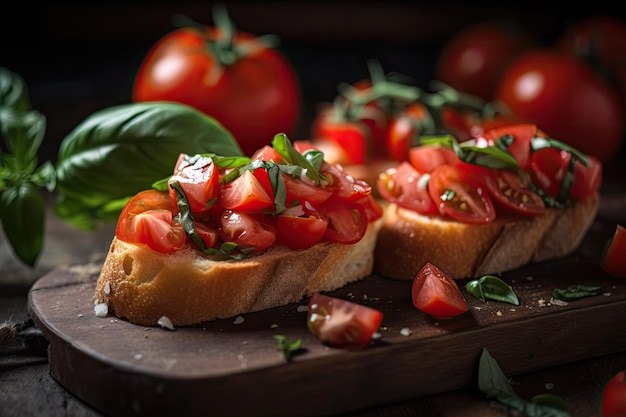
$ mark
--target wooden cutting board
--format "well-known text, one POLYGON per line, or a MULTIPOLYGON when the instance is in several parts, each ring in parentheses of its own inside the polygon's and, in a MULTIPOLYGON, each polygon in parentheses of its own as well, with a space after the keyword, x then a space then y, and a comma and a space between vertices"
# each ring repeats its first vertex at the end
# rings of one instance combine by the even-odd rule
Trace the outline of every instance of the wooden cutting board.
POLYGON ((470 307, 469 313, 451 320, 433 320, 413 307, 410 296, 411 282, 390 280, 374 275, 330 294, 380 309, 384 315, 381 337, 364 350, 353 352, 325 347, 306 329, 306 302, 173 330, 138 326, 114 317, 98 318, 94 313, 92 297, 100 264, 59 266, 36 282, 29 293, 29 312, 48 339, 51 374, 58 382, 83 401, 106 414, 121 416, 143 414, 151 415, 220 416, 304 416, 338 414, 476 385, 478 361, 482 348, 487 348, 508 376, 556 365, 626 350, 626 333, 623 322, 626 311, 626 281, 609 277, 599 269, 598 262, 602 247, 615 228, 615 223, 598 218, 576 254, 557 261, 530 265, 502 276, 515 290, 521 301, 520 307, 491 301, 484 303, 466 294, 470 307), (605 294, 571 302, 565 306, 550 303, 552 291, 572 284, 600 285, 605 294), (301 339, 304 351, 288 362, 283 357, 274 338, 278 333, 290 340, 301 339))

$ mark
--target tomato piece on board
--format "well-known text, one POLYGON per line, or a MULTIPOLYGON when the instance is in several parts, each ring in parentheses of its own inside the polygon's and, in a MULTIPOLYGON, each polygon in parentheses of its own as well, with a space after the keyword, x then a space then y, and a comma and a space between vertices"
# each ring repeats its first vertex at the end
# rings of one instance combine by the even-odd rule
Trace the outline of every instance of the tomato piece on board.
POLYGON ((356 350, 364 348, 370 341, 374 334, 378 330, 383 318, 383 313, 376 309, 349 301, 316 293, 309 299, 307 323, 309 330, 324 344, 343 349, 356 350))
POLYGON ((545 213, 545 204, 540 196, 525 186, 519 175, 514 172, 505 170, 491 170, 491 172, 484 174, 483 178, 491 196, 502 207, 508 210, 519 214, 533 216, 545 213))
POLYGON ((281 214, 277 216, 277 241, 293 249, 306 249, 318 243, 323 237, 328 225, 328 221, 324 219, 314 216, 296 216, 285 214, 281 214))
POLYGON ((328 226, 323 237, 328 241, 346 244, 353 244, 361 240, 365 234, 369 223, 367 215, 363 206, 357 202, 349 201, 343 201, 335 199, 330 199, 318 206, 318 209, 322 217, 328 220, 328 226))
POLYGON ((437 213, 438 209, 428 190, 428 176, 422 175, 408 162, 402 162, 396 167, 388 169, 379 175, 376 185, 380 195, 388 202, 397 204, 398 206, 424 214, 432 214, 437 213))
POLYGON ((423 145, 421 146, 412 147, 409 151, 409 160, 412 166, 420 173, 429 173, 439 166, 447 164, 454 164, 460 161, 455 151, 450 148, 446 147, 430 145, 423 145))
POLYGON ((496 215, 492 200, 480 180, 474 177, 473 172, 463 168, 459 165, 442 165, 434 170, 430 175, 428 188, 431 196, 441 214, 462 222, 472 224, 484 224, 493 221, 496 215))
MULTIPOLYGON (((218 169, 211 158, 199 156, 189 156, 181 153, 175 166, 173 174, 168 183, 178 182, 185 194, 190 206, 192 212, 205 212, 216 201, 219 191, 219 178, 218 169)), ((176 202, 176 192, 173 188, 168 187, 170 195, 176 202)))
POLYGON ((602 392, 601 401, 601 413, 602 417, 626 417, 626 371, 622 370, 613 376, 605 385, 602 392))
POLYGON ((172 221, 174 214, 178 213, 178 208, 167 192, 162 192, 154 190, 146 190, 138 193, 129 200, 120 214, 116 227, 116 235, 120 240, 131 243, 148 245, 153 250, 164 253, 171 253, 183 247, 186 242, 186 235, 182 226, 179 222, 172 221))
POLYGON ((232 181, 221 186, 220 193, 220 198, 219 202, 222 208, 243 212, 259 212, 272 206, 274 202, 272 196, 253 172, 246 170, 244 173, 232 181))
POLYGON ((626 278, 626 228, 620 225, 617 225, 614 234, 607 243, 602 255, 600 265, 603 270, 610 275, 615 277, 626 278))
POLYGON ((452 318, 468 311, 469 307, 461 291, 456 282, 436 266, 430 263, 426 263, 419 271, 414 280, 412 287, 412 300, 415 307, 427 314, 435 318, 452 318))
POLYGON ((248 248, 255 248, 255 253, 269 247, 276 241, 276 227, 271 223, 267 217, 261 215, 238 212, 231 210, 224 210, 220 220, 220 237, 227 242, 233 242, 241 246, 248 248))

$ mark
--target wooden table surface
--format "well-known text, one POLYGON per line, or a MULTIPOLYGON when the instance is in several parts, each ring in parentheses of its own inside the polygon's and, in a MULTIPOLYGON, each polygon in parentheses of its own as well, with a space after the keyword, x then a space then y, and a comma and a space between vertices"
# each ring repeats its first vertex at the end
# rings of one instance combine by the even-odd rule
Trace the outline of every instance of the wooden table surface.
MULTIPOLYGON (((0 416, 102 416, 99 411, 82 402, 51 377, 47 356, 47 341, 40 330, 34 326, 27 309, 27 295, 33 283, 59 265, 82 263, 98 263, 102 261, 113 234, 113 225, 103 225, 94 232, 80 232, 56 217, 50 209, 48 213, 45 246, 37 268, 26 268, 15 260, 4 237, 0 240, 0 323, 3 323, 0 344, 0 416), (16 331, 17 340, 9 344, 8 330, 12 325, 16 331)), ((598 408, 602 388, 608 379, 620 370, 626 368, 626 351, 605 356, 601 356, 530 373, 510 376, 513 387, 522 398, 529 399, 536 394, 551 393, 565 400, 573 416, 599 416, 598 408)), ((359 416, 503 416, 512 415, 496 404, 490 404, 476 386, 460 390, 357 411, 359 399, 355 398, 355 412, 342 415, 359 416)), ((609 167, 613 179, 605 188, 606 195, 599 215, 625 224, 624 211, 626 196, 622 191, 615 195, 614 190, 623 189, 624 168, 619 162, 609 167)), ((442 369, 441 373, 454 373, 454 369, 442 369)), ((582 339, 593 335, 581 335, 582 339)), ((615 332, 624 332, 623 327, 615 332)))

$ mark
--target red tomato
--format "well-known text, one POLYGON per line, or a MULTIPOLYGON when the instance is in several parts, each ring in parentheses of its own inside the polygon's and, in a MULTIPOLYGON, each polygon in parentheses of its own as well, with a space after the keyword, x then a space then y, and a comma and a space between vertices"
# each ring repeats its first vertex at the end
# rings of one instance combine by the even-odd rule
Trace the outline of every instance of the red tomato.
POLYGON ((509 63, 521 53, 529 48, 532 44, 531 40, 517 28, 510 25, 505 25, 498 22, 480 22, 464 28, 447 43, 442 50, 437 60, 435 72, 435 78, 458 90, 474 95, 488 101, 492 100, 497 81, 509 63))
POLYGON ((605 385, 602 392, 601 403, 601 417, 626 417, 626 371, 622 370, 609 380, 605 385))
POLYGON ((260 251, 269 247, 276 241, 276 228, 264 216, 238 212, 231 210, 224 210, 221 217, 220 230, 220 237, 227 242, 233 242, 241 246, 248 248, 255 248, 256 252, 260 251))
POLYGON ((437 206, 440 213, 451 217, 461 222, 473 224, 484 224, 493 221, 496 215, 493 204, 487 192, 476 179, 471 171, 465 170, 459 165, 442 165, 434 170, 431 174, 428 188, 431 196, 437 206))
POLYGON ((337 198, 342 200, 359 201, 371 194, 372 190, 370 185, 364 181, 353 177, 343 170, 341 166, 326 164, 324 164, 320 170, 322 174, 329 178, 329 183, 333 190, 333 195, 337 198))
POLYGON ((544 133, 539 131, 535 124, 516 124, 492 129, 484 133, 483 137, 494 144, 497 139, 508 135, 512 136, 514 140, 508 148, 508 152, 513 156, 523 170, 527 170, 531 151, 531 141, 536 137, 545 137, 544 133))
POLYGON ((522 181, 519 175, 514 172, 505 170, 494 170, 483 174, 484 181, 490 194, 499 205, 509 211, 524 215, 542 215, 545 211, 545 206, 543 201, 540 196, 528 188, 522 181))
MULTIPOLYGON (((602 255, 600 264, 602 269, 611 276, 626 278, 626 228, 618 224, 614 233, 614 234, 607 243, 602 255)), ((624 397, 625 401, 624 405, 626 406, 626 397, 624 397)))
POLYGON ((203 241, 207 248, 211 248, 216 245, 219 238, 219 230, 215 227, 203 222, 199 221, 194 221, 194 227, 196 232, 200 237, 203 241))
POLYGON ((386 133, 386 152, 391 159, 400 162, 408 160, 410 148, 416 145, 420 133, 423 120, 426 116, 426 109, 422 103, 412 103, 404 110, 390 120, 386 133))
POLYGON ((343 154, 348 160, 336 162, 351 164, 363 164, 367 162, 370 156, 372 139, 370 130, 362 121, 338 120, 331 115, 322 112, 314 122, 312 133, 312 139, 314 142, 319 141, 326 141, 333 142, 343 150, 343 154))
POLYGON ((411 148, 409 152, 409 160, 412 166, 420 173, 429 173, 439 166, 446 164, 454 164, 460 161, 454 150, 450 149, 450 148, 431 145, 424 145, 411 148))
POLYGON ((185 28, 174 30, 155 43, 140 66, 133 85, 132 99, 136 102, 165 100, 179 102, 193 107, 215 118, 231 132, 246 155, 250 155, 265 144, 279 132, 291 134, 297 123, 301 105, 300 88, 297 76, 289 61, 278 50, 263 44, 252 35, 241 31, 235 31, 231 40, 225 39, 223 28, 206 26, 203 33, 195 28, 185 28), (213 53, 214 48, 222 48, 223 61, 213 53))
POLYGON ((324 235, 329 221, 313 216, 294 216, 281 214, 277 216, 277 238, 279 242, 284 244, 293 249, 306 249, 318 243, 324 235))
POLYGON ((307 323, 309 329, 322 343, 338 348, 356 350, 364 348, 370 341, 382 322, 383 314, 378 310, 359 304, 345 300, 320 294, 314 292, 309 301, 307 323))
POLYGON ((251 172, 247 170, 234 180, 223 185, 220 190, 220 205, 225 209, 229 209, 237 211, 248 212, 260 211, 273 206, 273 198, 265 188, 259 179, 251 172))
MULTIPOLYGON (((191 158, 181 153, 175 166, 173 175, 168 182, 170 184, 174 182, 178 182, 189 202, 192 212, 202 212, 208 209, 217 199, 219 186, 218 182, 219 178, 218 170, 211 158, 203 157, 197 157, 191 158)), ((170 195, 176 202, 176 192, 173 188, 168 187, 170 195)))
POLYGON ((517 58, 508 68, 499 81, 496 97, 507 105, 515 115, 525 120, 530 120, 550 136, 570 145, 586 154, 595 156, 602 162, 612 159, 618 152, 622 143, 624 131, 623 108, 616 93, 610 89, 607 83, 581 62, 555 50, 537 49, 528 52, 517 58))
POLYGON ((559 48, 586 63, 603 75, 614 78, 625 66, 626 46, 626 22, 619 18, 607 15, 595 15, 576 21, 565 29, 556 43, 559 48))
MULTIPOLYGON (((529 168, 533 183, 553 197, 557 197, 562 182, 566 174, 571 156, 568 152, 552 148, 548 148, 539 150, 533 153, 530 158, 529 168)), ((589 196, 599 190, 602 182, 602 163, 595 157, 589 156, 589 165, 587 166, 577 162, 574 167, 574 180, 570 193, 571 196, 577 198, 584 198, 589 196)))
POLYGON ((178 208, 167 192, 162 192, 154 190, 147 190, 138 193, 130 199, 121 212, 116 227, 116 237, 125 242, 148 245, 153 250, 164 253, 174 252, 182 248, 186 242, 186 235, 182 226, 179 222, 173 221, 173 215, 178 212, 178 208))
POLYGON ((367 215, 363 206, 355 202, 347 200, 343 201, 334 199, 330 199, 320 205, 318 209, 323 218, 328 219, 328 226, 323 237, 328 241, 346 244, 353 244, 359 241, 364 236, 369 223, 367 215))
POLYGON ((412 298, 414 306, 430 316, 437 318, 452 318, 468 311, 469 307, 454 279, 451 278, 436 266, 430 263, 426 263, 419 271, 414 280, 412 287, 412 298))
POLYGON ((334 193, 331 189, 319 187, 314 184, 298 179, 286 174, 281 174, 284 181, 287 195, 287 205, 295 201, 304 204, 305 200, 315 205, 326 201, 334 193))
POLYGON ((280 163, 283 162, 283 158, 271 145, 266 145, 254 152, 251 157, 252 160, 272 161, 276 163, 280 163))
POLYGON ((398 206, 424 214, 432 214, 437 213, 438 209, 428 191, 427 178, 420 174, 409 162, 402 162, 397 167, 391 168, 380 174, 377 180, 377 188, 380 195, 388 202, 397 204, 398 206))

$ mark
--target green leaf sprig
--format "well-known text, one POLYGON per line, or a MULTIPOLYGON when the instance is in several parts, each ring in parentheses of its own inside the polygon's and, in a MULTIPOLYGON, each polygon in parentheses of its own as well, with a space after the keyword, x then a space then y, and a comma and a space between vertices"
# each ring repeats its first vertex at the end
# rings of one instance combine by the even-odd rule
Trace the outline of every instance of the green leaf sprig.
POLYGON ((278 350, 280 350, 285 360, 290 361, 294 355, 303 351, 301 347, 302 341, 301 339, 297 339, 293 341, 289 341, 284 335, 279 334, 274 336, 278 344, 278 350))
POLYGON ((495 401, 505 406, 509 409, 520 413, 528 417, 570 417, 571 415, 565 403, 560 397, 549 394, 540 394, 535 396, 529 401, 525 400, 516 393, 496 361, 490 354, 487 349, 483 348, 481 354, 479 361, 478 384, 480 391, 490 400, 495 401))
POLYGON ((45 116, 35 110, 31 109, 27 86, 21 77, 8 69, 0 67, 0 134, 7 149, 0 152, 0 217, 5 234, 15 254, 21 261, 30 266, 35 266, 43 247, 45 223, 45 203, 42 187, 52 192, 56 185, 56 175, 53 165, 49 162, 39 165, 37 154, 45 134, 46 124, 45 116))
POLYGON ((470 294, 482 301, 491 300, 507 303, 515 305, 519 305, 520 303, 519 299, 511 286, 498 277, 491 275, 485 275, 476 280, 472 280, 466 283, 465 288, 470 294))

